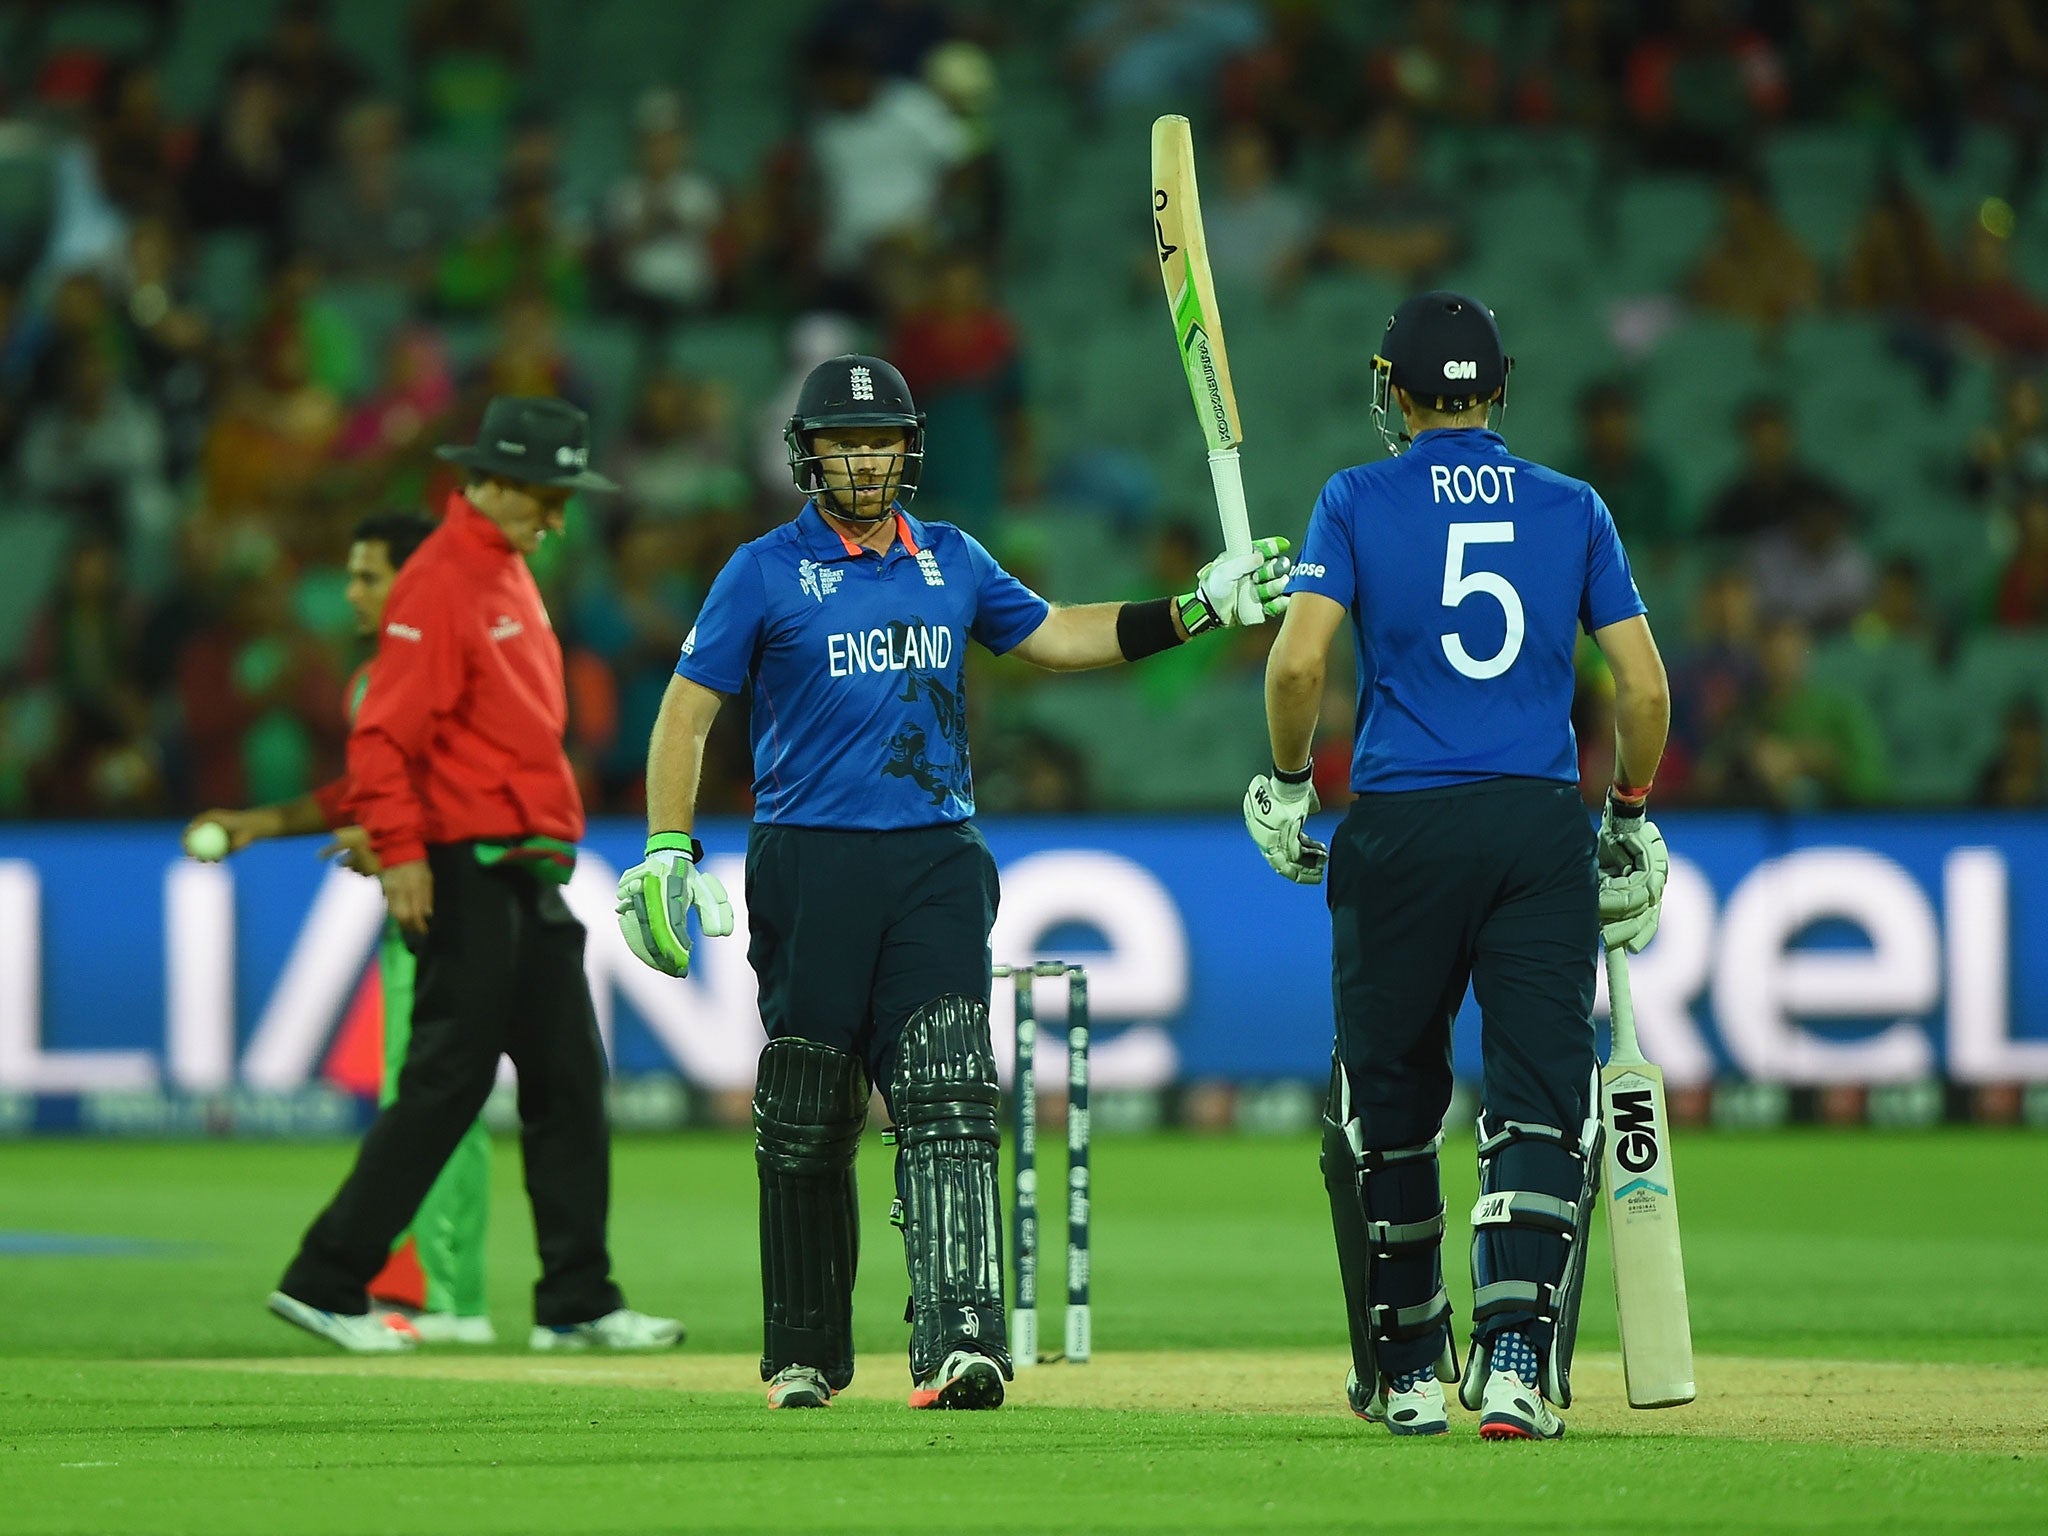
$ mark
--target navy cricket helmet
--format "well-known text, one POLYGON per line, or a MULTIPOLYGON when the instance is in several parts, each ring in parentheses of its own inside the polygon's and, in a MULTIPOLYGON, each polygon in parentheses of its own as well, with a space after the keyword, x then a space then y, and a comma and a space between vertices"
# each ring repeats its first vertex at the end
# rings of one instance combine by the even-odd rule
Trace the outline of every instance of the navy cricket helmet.
POLYGON ((1391 451, 1398 454, 1410 439, 1391 395, 1395 386, 1407 392, 1418 405, 1454 415, 1494 401, 1505 405, 1505 388, 1514 360, 1505 353, 1493 312, 1474 298, 1448 290, 1434 290, 1410 297, 1398 306, 1389 321, 1378 353, 1374 357, 1372 412, 1391 451))
MULTIPOLYGON (((820 458, 813 450, 812 433, 831 428, 896 427, 903 429, 906 445, 898 463, 892 502, 910 502, 920 478, 926 417, 915 405, 905 379, 892 363, 871 355, 848 353, 826 360, 811 371, 802 384, 796 406, 784 429, 789 464, 796 487, 810 497, 827 495, 820 458)), ((832 511, 853 521, 876 521, 891 514, 887 509, 870 519, 841 511, 835 494, 832 511)))

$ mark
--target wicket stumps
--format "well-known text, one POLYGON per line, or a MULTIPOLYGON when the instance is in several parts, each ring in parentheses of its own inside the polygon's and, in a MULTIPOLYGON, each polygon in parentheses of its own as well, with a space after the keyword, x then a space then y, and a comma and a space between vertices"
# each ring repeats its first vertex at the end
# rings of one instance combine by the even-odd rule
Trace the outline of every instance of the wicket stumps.
POLYGON ((1012 1100, 1014 1142, 1013 1239, 1016 1281, 1010 1316, 1012 1367, 1022 1369, 1041 1363, 1038 1334, 1037 1029, 1032 985, 1039 978, 1065 979, 1067 990, 1068 1100, 1067 1118, 1067 1297, 1064 1360, 1086 1364, 1092 1352, 1090 1298, 1090 1222, 1089 1021, 1085 967, 1044 960, 1029 966, 994 966, 995 978, 1011 977, 1015 987, 1015 1063, 1012 1100))

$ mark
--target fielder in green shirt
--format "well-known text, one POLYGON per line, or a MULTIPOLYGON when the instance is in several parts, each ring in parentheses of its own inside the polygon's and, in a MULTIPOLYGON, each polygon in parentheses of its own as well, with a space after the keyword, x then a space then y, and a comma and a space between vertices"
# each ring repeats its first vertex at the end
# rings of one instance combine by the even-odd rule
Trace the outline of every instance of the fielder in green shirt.
MULTIPOLYGON (((485 1256, 492 1143, 481 1120, 466 1132, 368 1292, 374 1305, 407 1316, 423 1343, 491 1344, 496 1338, 487 1310, 485 1256)), ((346 820, 346 778, 294 799, 244 810, 211 809, 194 818, 187 830, 212 821, 227 831, 229 854, 261 840, 331 831, 335 840, 323 854, 339 854, 344 866, 373 877, 378 871, 366 837, 346 820)), ((349 554, 347 595, 360 636, 375 638, 396 572, 436 525, 412 511, 368 516, 354 530, 349 554)), ((409 1040, 416 960, 387 918, 379 951, 383 1020, 381 1105, 393 1101, 409 1040)), ((351 678, 346 705, 353 720, 369 684, 367 662, 351 678)))

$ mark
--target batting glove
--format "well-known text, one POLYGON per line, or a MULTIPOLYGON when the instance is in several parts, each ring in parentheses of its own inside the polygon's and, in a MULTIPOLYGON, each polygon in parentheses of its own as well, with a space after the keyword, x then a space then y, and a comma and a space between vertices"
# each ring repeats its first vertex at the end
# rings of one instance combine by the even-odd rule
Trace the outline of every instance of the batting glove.
POLYGON ((1645 815, 1645 802, 1620 800, 1610 790, 1596 843, 1599 878, 1599 916, 1603 937, 1610 948, 1620 946, 1635 954, 1648 945, 1657 930, 1669 867, 1668 853, 1661 832, 1645 815))
POLYGON ((1271 868, 1297 884, 1320 884, 1328 861, 1328 846, 1304 834, 1305 819, 1321 807, 1311 782, 1290 783, 1275 776, 1260 775, 1252 779, 1243 803, 1245 825, 1271 868))
POLYGON ((685 834, 663 833, 649 837, 644 860, 623 875, 617 889, 616 911, 621 932, 632 951, 644 964, 673 977, 688 976, 691 956, 688 916, 694 907, 705 937, 727 936, 734 928, 728 896, 719 878, 697 868, 703 845, 685 834))
POLYGON ((1189 637, 1220 627, 1239 624, 1240 597, 1248 594, 1265 618, 1282 616, 1288 603, 1286 588, 1293 564, 1287 552, 1291 541, 1279 536, 1256 540, 1250 549, 1240 554, 1222 554, 1199 570, 1196 589, 1174 600, 1189 637))

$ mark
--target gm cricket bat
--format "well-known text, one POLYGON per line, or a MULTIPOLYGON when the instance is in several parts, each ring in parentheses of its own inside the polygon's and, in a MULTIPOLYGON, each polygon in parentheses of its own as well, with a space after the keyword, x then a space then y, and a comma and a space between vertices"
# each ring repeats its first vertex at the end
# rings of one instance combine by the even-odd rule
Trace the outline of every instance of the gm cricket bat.
POLYGON ((1626 1391, 1631 1407, 1643 1409, 1682 1405, 1695 1400, 1694 1366, 1669 1139, 1670 1126, 1661 1069, 1645 1060, 1637 1039, 1626 949, 1617 945, 1606 949, 1613 1045, 1600 1079, 1601 1115, 1604 1128, 1603 1175, 1626 1391))
MULTIPOLYGON (((1239 458, 1242 435, 1202 223, 1189 120, 1181 115, 1157 117, 1152 130, 1152 194, 1156 248, 1180 354, 1206 444, 1225 548, 1231 554, 1245 553, 1252 544, 1239 458)), ((1239 624, 1264 622, 1258 600, 1248 595, 1240 601, 1239 624)))

